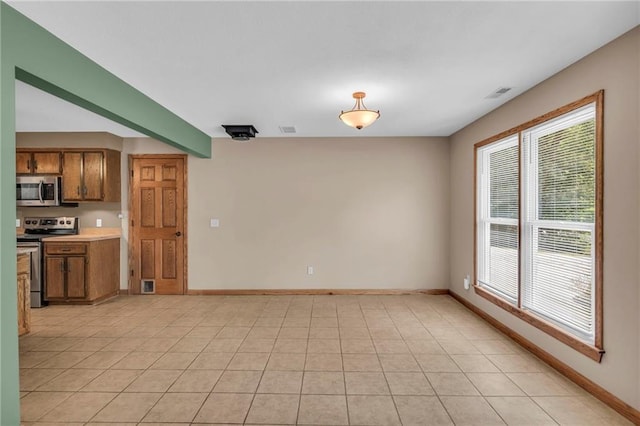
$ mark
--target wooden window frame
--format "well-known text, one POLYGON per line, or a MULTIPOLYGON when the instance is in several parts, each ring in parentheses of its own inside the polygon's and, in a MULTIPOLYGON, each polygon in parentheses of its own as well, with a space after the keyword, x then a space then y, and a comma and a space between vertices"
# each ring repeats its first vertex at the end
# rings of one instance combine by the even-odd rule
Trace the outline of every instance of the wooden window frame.
MULTIPOLYGON (((593 94, 559 108, 479 142, 474 145, 474 250, 474 290, 476 294, 576 350, 597 362, 601 362, 604 353, 603 344, 603 311, 602 307, 603 293, 603 205, 604 183, 604 149, 603 144, 604 126, 604 89, 593 94), (522 144, 522 132, 533 127, 587 105, 595 103, 595 157, 596 193, 595 208, 595 264, 594 277, 595 309, 594 343, 587 342, 571 334, 554 324, 526 310, 521 308, 522 277, 521 270, 521 265, 518 265, 518 304, 514 305, 480 286, 478 280, 478 241, 477 216, 478 200, 477 173, 478 149, 487 145, 517 134, 520 148, 522 144)), ((518 191, 519 226, 518 253, 522 252, 521 246, 523 227, 523 219, 521 209, 521 191, 518 191)), ((521 166, 519 157, 519 185, 521 185, 521 166)))

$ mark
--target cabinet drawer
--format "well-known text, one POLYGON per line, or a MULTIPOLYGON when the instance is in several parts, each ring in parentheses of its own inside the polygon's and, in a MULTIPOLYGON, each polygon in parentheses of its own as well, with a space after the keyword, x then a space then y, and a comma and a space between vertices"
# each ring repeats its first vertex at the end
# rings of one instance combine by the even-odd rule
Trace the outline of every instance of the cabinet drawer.
POLYGON ((86 254, 87 250, 86 244, 63 244, 49 243, 45 243, 45 253, 53 255, 54 254, 60 255, 75 254, 86 254))

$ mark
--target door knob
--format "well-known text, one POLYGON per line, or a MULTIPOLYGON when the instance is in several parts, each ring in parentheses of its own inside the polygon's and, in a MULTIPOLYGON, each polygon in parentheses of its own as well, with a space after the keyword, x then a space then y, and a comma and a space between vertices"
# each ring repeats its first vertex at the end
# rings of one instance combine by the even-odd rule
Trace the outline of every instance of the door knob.
POLYGON ((182 235, 180 231, 176 232, 175 235, 176 237, 180 237, 182 235))

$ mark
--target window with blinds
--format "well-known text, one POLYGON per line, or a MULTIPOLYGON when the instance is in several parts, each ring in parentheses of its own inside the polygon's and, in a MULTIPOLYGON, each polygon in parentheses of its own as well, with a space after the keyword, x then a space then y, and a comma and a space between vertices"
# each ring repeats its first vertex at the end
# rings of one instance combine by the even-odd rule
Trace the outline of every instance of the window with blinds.
POLYGON ((594 255, 595 217, 595 105, 592 104, 523 132, 523 150, 525 154, 524 179, 523 257, 524 262, 522 307, 540 315, 584 339, 593 342, 594 337, 594 275, 595 259, 594 255))
POLYGON ((518 136, 514 135, 487 146, 479 150, 478 161, 479 178, 478 195, 480 206, 478 213, 478 239, 482 248, 478 253, 478 280, 488 289, 504 297, 512 303, 516 303, 518 296, 518 219, 519 215, 518 154, 518 136))
POLYGON ((597 238, 601 238, 602 176, 598 172, 602 142, 598 119, 602 106, 602 91, 569 106, 548 114, 546 119, 539 118, 514 129, 511 135, 499 139, 493 138, 476 144, 476 289, 480 294, 551 334, 559 331, 579 341, 573 346, 581 350, 585 343, 596 349, 592 358, 598 359, 603 354, 599 310, 601 306, 599 244, 597 238))

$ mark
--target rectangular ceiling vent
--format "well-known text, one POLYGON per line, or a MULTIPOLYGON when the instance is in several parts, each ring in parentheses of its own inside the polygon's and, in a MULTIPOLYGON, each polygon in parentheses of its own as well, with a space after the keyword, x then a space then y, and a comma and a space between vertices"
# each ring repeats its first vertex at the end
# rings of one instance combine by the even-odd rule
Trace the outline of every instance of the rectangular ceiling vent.
POLYGON ((293 134, 297 133, 295 126, 280 126, 279 128, 282 134, 293 134))
POLYGON ((511 90, 513 89, 510 87, 500 87, 492 93, 485 98, 492 99, 498 98, 500 97, 511 90))

